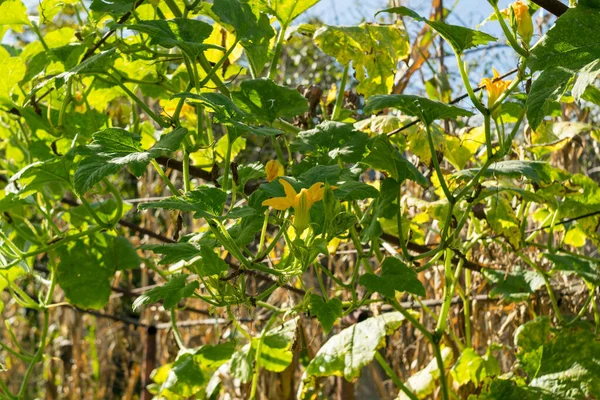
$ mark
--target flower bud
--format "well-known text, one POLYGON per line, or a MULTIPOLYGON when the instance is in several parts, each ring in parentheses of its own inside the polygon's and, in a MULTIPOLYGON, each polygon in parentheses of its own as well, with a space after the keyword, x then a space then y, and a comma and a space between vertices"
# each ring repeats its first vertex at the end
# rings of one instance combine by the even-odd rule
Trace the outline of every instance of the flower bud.
POLYGON ((276 160, 271 160, 269 161, 268 161, 265 167, 266 177, 267 181, 270 182, 274 180, 276 178, 284 175, 284 168, 282 164, 278 161, 276 160))

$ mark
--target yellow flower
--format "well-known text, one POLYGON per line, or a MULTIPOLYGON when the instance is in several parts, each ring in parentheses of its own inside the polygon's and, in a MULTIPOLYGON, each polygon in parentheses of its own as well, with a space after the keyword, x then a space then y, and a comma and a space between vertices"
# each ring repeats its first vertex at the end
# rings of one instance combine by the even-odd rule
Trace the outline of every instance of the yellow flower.
POLYGON ((480 84, 484 86, 488 94, 488 107, 491 107, 502 94, 508 87, 512 81, 508 80, 502 80, 498 79, 500 76, 497 70, 493 67, 493 75, 494 75, 492 79, 488 78, 483 78, 480 84))
MULTIPOLYGON (((529 43, 533 34, 533 24, 531 16, 529 12, 529 7, 521 1, 517 1, 509 5, 514 14, 517 26, 517 31, 519 35, 520 35, 524 42, 529 43)), ((510 17, 510 13, 509 9, 505 9, 507 10, 503 10, 503 14, 510 17)))
POLYGON ((278 161, 276 160, 272 160, 268 161, 265 167, 266 176, 267 182, 271 182, 276 178, 284 175, 284 168, 282 164, 278 161))
POLYGON ((314 184, 308 189, 303 188, 298 194, 291 184, 284 179, 278 179, 285 191, 285 197, 281 197, 273 198, 263 201, 262 206, 270 206, 277 210, 286 210, 290 208, 294 208, 294 226, 298 232, 302 232, 308 227, 310 220, 310 209, 314 204, 322 199, 325 191, 324 184, 320 182, 314 184))

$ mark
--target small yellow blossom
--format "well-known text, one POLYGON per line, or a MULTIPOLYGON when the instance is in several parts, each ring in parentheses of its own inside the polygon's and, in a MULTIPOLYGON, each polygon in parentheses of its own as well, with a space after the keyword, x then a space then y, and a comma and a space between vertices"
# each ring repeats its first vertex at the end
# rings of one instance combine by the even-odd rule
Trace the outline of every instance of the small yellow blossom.
POLYGON ((314 184, 308 189, 303 188, 298 194, 291 184, 284 179, 278 179, 285 191, 285 197, 281 197, 273 198, 263 201, 262 206, 270 206, 277 210, 286 210, 290 208, 294 208, 294 225, 298 233, 302 232, 308 227, 310 220, 310 209, 314 204, 322 199, 325 191, 324 184, 320 182, 314 184))
POLYGON ((512 81, 508 80, 502 80, 498 79, 500 76, 497 70, 493 67, 493 78, 483 78, 480 84, 484 86, 488 94, 488 107, 491 107, 502 94, 508 87, 512 81))
POLYGON ((283 165, 277 160, 272 160, 268 161, 265 167, 266 176, 267 182, 271 182, 276 178, 280 176, 283 176, 285 171, 283 165))
MULTIPOLYGON (((525 43, 529 43, 533 34, 533 24, 531 16, 529 12, 529 8, 526 4, 521 1, 517 1, 509 5, 514 14, 517 25, 517 31, 525 43)), ((506 9, 501 12, 508 17, 510 17, 510 9, 506 9)))

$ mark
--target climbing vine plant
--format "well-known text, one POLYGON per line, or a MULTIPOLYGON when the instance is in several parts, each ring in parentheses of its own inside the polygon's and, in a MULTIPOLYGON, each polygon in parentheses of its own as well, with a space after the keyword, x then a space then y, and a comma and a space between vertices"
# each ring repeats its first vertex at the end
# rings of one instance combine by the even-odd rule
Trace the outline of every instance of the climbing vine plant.
POLYGON ((600 314, 598 307, 600 272, 595 250, 599 242, 600 188, 594 179, 556 157, 581 142, 596 145, 599 135, 593 123, 600 101, 596 79, 600 71, 600 3, 596 0, 574 1, 541 35, 533 30, 538 5, 520 0, 501 10, 496 1, 481 2, 491 11, 487 23, 499 25, 516 60, 514 70, 474 76, 464 54, 502 40, 481 31, 444 22, 448 9, 426 18, 405 7, 386 8, 358 27, 300 24, 298 18, 319 0, 94 0, 90 2, 41 0, 34 17, 20 0, 0 2, 0 31, 8 43, 0 47, 0 162, 3 191, 0 195, 0 285, 5 303, 31 310, 40 322, 35 343, 21 343, 8 320, 0 343, 4 356, 0 396, 9 399, 34 398, 45 359, 51 356, 51 318, 66 306, 84 313, 106 307, 119 277, 148 273, 157 284, 136 296, 131 312, 149 320, 166 311, 172 321, 168 337, 180 350, 170 361, 154 370, 151 383, 140 389, 158 398, 221 398, 235 377, 241 398, 260 398, 262 374, 278 373, 281 380, 297 375, 293 389, 298 398, 328 398, 333 375, 353 383, 370 363, 377 363, 393 384, 388 394, 399 398, 550 399, 586 399, 600 396, 600 314), (285 48, 300 36, 342 70, 328 96, 299 90, 285 48), (514 342, 473 345, 479 327, 472 312, 481 292, 494 301, 526 307, 529 317, 514 333, 514 342), (397 79, 425 61, 438 36, 452 52, 465 95, 453 98, 444 70, 425 84, 426 97, 401 93, 397 79), (186 340, 178 317, 192 301, 209 314, 224 319, 227 327, 196 348, 186 340), (399 330, 426 344, 426 362, 407 376, 387 354, 387 343, 399 330), (561 282, 580 288, 584 300, 574 312, 565 309, 561 282), (9 370, 16 362, 27 366, 17 382, 9 370), (419 39, 411 42, 408 25, 422 29, 419 39), (319 341, 307 336, 307 327, 318 325, 319 341), (328 260, 344 257, 336 269, 328 260))

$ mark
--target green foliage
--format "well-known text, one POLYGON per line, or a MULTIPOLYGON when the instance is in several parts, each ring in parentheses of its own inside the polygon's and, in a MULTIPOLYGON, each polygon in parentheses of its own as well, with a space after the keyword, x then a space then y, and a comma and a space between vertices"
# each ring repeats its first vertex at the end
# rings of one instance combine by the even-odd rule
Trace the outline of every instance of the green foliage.
MULTIPOLYGON (((328 26, 319 21, 293 26, 318 0, 106 1, 42 0, 31 17, 21 0, 0 2, 0 66, 5 74, 0 83, 0 288, 4 293, 0 306, 12 343, 0 343, 1 356, 18 382, 0 382, 4 398, 39 398, 53 372, 36 364, 54 357, 61 328, 54 328, 62 306, 142 327, 170 329, 160 340, 169 359, 152 373, 153 384, 146 388, 158 399, 259 397, 273 376, 282 378, 281 397, 290 397, 303 371, 298 398, 325 398, 333 392, 331 375, 361 385, 361 371, 375 360, 400 392, 397 398, 584 399, 598 397, 600 313, 598 309, 600 194, 597 160, 600 53, 598 0, 580 0, 557 19, 537 18, 534 2, 519 2, 502 11, 490 0, 493 15, 485 22, 499 24, 508 44, 499 51, 518 68, 501 79, 498 70, 478 77, 478 65, 489 65, 491 52, 478 52, 477 59, 465 55, 497 40, 485 32, 443 22, 460 19, 436 8, 428 19, 403 6, 388 9, 356 26, 328 26), (437 56, 440 36, 456 56, 457 67, 437 56), (534 20, 545 34, 534 44, 521 33, 534 20), (401 17, 426 25, 412 39, 401 17), (213 321, 178 323, 191 312, 199 312, 213 321), (502 323, 499 334, 486 342, 480 332, 495 328, 502 323), (481 311, 493 313, 489 327, 479 326, 481 311), (503 333, 517 325, 512 344, 503 333), (399 344, 417 342, 417 353, 399 344), (141 306, 163 304, 138 315, 141 306), (193 326, 202 334, 183 334, 193 326), (412 326, 394 334, 405 321, 412 326), (24 331, 13 335, 11 324, 24 331), (35 325, 35 335, 24 330, 35 325)), ((95 336, 102 324, 90 323, 88 337, 92 375, 99 394, 122 396, 104 388, 95 336)))
POLYGON ((397 60, 406 57, 409 53, 410 46, 407 33, 402 25, 390 26, 380 26, 372 24, 363 24, 354 27, 334 26, 324 26, 316 31, 314 35, 315 44, 324 52, 334 58, 343 65, 352 64, 356 74, 356 79, 360 82, 356 89, 360 93, 368 97, 372 95, 389 92, 393 86, 397 60))
POLYGON ((474 30, 460 26, 448 24, 438 21, 432 21, 424 18, 415 12, 405 7, 396 7, 380 11, 379 13, 393 13, 410 17, 419 21, 424 22, 437 31, 450 45, 457 54, 462 54, 465 50, 497 40, 495 37, 480 31, 474 30))
POLYGON ((195 291, 199 288, 199 282, 197 281, 187 282, 189 275, 185 274, 178 274, 172 276, 164 285, 156 287, 150 290, 136 299, 133 305, 133 309, 137 309, 144 305, 154 303, 163 300, 165 309, 170 309, 177 305, 182 299, 192 296, 195 291))
POLYGON ((425 296, 425 288, 418 278, 416 272, 408 267, 398 259, 393 257, 388 257, 383 262, 381 266, 382 271, 379 276, 374 274, 368 273, 361 276, 359 282, 371 292, 377 292, 383 295, 391 298, 395 298, 395 291, 406 292, 419 296, 425 296))
POLYGON ((313 294, 311 294, 309 298, 309 306, 311 313, 317 316, 317 318, 321 324, 325 333, 329 333, 337 319, 342 316, 343 309, 342 308, 342 302, 338 298, 334 298, 327 300, 323 299, 323 297, 313 294))
POLYGON ((379 349, 384 345, 385 337, 400 327, 404 320, 404 316, 399 313, 388 313, 381 316, 370 318, 362 322, 355 324, 332 337, 323 345, 307 367, 306 376, 342 376, 349 380, 353 380, 359 376, 362 367, 370 363, 379 349))

